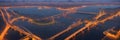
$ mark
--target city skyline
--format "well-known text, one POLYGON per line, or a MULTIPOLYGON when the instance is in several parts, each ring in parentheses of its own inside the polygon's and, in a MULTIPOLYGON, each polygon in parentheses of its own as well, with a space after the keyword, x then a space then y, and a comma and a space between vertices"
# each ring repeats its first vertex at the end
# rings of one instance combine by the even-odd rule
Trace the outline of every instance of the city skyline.
POLYGON ((0 0, 0 2, 24 2, 22 1, 27 2, 120 2, 120 0, 0 0))

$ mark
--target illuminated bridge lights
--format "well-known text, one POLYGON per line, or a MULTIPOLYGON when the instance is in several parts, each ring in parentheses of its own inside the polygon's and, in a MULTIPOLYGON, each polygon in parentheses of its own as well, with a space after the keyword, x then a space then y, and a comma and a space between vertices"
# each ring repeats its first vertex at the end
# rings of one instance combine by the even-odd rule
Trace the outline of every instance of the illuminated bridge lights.
MULTIPOLYGON (((84 7, 73 7, 65 9, 63 8, 61 8, 57 7, 59 8, 55 7, 55 8, 61 11, 65 11, 59 14, 54 15, 47 17, 39 19, 40 20, 32 19, 32 18, 21 15, 19 15, 19 14, 14 12, 13 9, 11 12, 13 13, 10 13, 6 10, 10 8, 1 8, 0 11, 2 13, 0 13, 3 19, 6 24, 5 28, 4 29, 0 34, 0 40, 4 40, 6 35, 7 35, 7 33, 10 28, 16 30, 14 31, 18 31, 20 33, 25 35, 26 36, 20 39, 21 40, 45 40, 43 38, 39 37, 38 36, 34 34, 30 31, 26 29, 27 30, 24 30, 18 26, 13 23, 16 22, 20 20, 24 21, 28 21, 26 22, 34 24, 41 26, 42 25, 46 25, 55 24, 56 23, 56 19, 59 19, 61 17, 67 17, 65 18, 70 17, 67 15, 76 13, 79 8, 83 8, 87 6, 82 6, 84 7)), ((90 18, 93 20, 83 20, 82 22, 82 19, 80 19, 76 21, 70 25, 65 29, 55 34, 47 39, 48 40, 55 40, 55 38, 56 38, 69 31, 70 31, 70 30, 82 25, 83 24, 85 24, 83 27, 77 30, 65 38, 64 40, 70 40, 77 36, 79 33, 85 32, 83 31, 87 30, 89 31, 92 27, 93 28, 102 23, 104 23, 109 20, 111 20, 116 17, 120 16, 120 11, 116 11, 118 12, 111 14, 113 15, 108 15, 108 16, 100 20, 99 19, 104 16, 108 14, 103 10, 102 10, 97 14, 95 15, 97 16, 90 18)), ((106 37, 114 39, 118 39, 120 36, 120 29, 119 31, 115 31, 116 33, 117 34, 113 34, 108 31, 102 32, 104 33, 106 37)), ((39 9, 45 8, 48 9, 53 7, 44 6, 43 7, 39 7, 39 9)))

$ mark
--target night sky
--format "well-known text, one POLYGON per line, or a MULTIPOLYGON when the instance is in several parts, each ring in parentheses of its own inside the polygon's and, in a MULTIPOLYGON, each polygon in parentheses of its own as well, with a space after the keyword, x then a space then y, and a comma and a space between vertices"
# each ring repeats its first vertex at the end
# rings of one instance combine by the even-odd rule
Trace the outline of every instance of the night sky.
POLYGON ((0 2, 8 2, 6 1, 15 2, 22 2, 20 1, 29 2, 34 2, 32 1, 37 2, 66 2, 70 1, 75 2, 120 2, 120 0, 0 0, 0 2))

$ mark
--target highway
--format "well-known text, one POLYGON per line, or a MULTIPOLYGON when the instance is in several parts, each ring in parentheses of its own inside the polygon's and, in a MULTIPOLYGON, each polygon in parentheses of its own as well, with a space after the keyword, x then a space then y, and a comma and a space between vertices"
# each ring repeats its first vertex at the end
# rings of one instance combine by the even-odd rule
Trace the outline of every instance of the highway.
MULTIPOLYGON (((51 22, 44 24, 47 25, 55 23, 55 19, 59 18, 60 17, 68 17, 69 14, 72 14, 77 12, 87 14, 95 15, 97 16, 93 17, 95 19, 89 20, 85 20, 83 21, 79 20, 72 24, 68 26, 69 27, 64 30, 62 30, 62 31, 57 33, 49 38, 47 39, 51 40, 55 40, 55 38, 59 37, 65 33, 70 31, 69 30, 73 29, 79 26, 84 23, 85 23, 84 27, 83 25, 82 28, 79 29, 74 32, 67 37, 66 36, 65 40, 69 40, 74 38, 75 37, 80 33, 86 31, 84 30, 90 29, 88 31, 93 28, 102 23, 103 25, 106 21, 111 20, 116 17, 120 16, 120 11, 116 11, 118 12, 111 14, 113 15, 108 15, 108 17, 106 17, 101 20, 98 20, 105 15, 107 15, 106 12, 102 11, 101 11, 98 13, 93 12, 89 12, 77 11, 79 8, 83 8, 89 5, 99 5, 97 6, 104 5, 119 5, 119 3, 75 3, 77 5, 74 5, 74 3, 61 3, 58 5, 58 3, 8 3, 10 4, 6 3, 2 3, 4 4, 0 5, 1 11, 0 9, 1 15, 3 18, 6 24, 5 29, 1 32, 0 36, 0 40, 4 40, 4 38, 6 34, 10 28, 15 30, 19 32, 20 33, 24 34, 27 36, 24 38, 31 38, 41 40, 44 38, 39 37, 31 32, 25 28, 25 30, 21 28, 18 28, 20 27, 13 24, 13 23, 19 20, 19 19, 26 20, 30 23, 37 24, 41 26, 41 23, 37 23, 39 22, 36 20, 34 20, 28 17, 23 16, 19 16, 17 15, 17 14, 19 14, 14 12, 14 9, 13 12, 14 13, 9 13, 7 10, 7 8, 11 8, 14 7, 12 8, 19 7, 27 7, 25 8, 32 7, 39 7, 50 8, 54 7, 59 10, 64 11, 62 13, 47 17, 44 18, 48 19, 46 18, 50 18, 53 20, 51 22), (18 17, 11 19, 10 17, 14 15, 10 15, 15 13, 18 17), (65 5, 67 6, 64 6, 65 5), (26 30, 28 31, 25 31, 26 30)), ((42 19, 44 19, 43 17, 42 19)), ((44 25, 43 23, 42 25, 44 25)))

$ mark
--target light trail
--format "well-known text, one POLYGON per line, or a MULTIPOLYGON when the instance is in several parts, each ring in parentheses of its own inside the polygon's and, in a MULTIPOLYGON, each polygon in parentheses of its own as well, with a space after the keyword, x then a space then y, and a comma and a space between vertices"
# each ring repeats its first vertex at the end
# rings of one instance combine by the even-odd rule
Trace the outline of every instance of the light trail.
POLYGON ((116 31, 112 28, 113 29, 110 29, 106 31, 105 31, 102 33, 106 36, 101 40, 105 40, 106 37, 112 40, 119 40, 120 36, 120 30, 116 31), (112 32, 113 32, 113 33, 112 34, 112 32), (114 33, 116 34, 113 34, 114 33))
MULTIPOLYGON (((6 35, 6 34, 10 28, 15 30, 16 31, 17 31, 22 34, 27 35, 19 40, 30 40, 28 39, 37 40, 43 40, 43 39, 30 32, 29 30, 25 29, 25 30, 21 28, 20 27, 13 24, 15 22, 20 21, 18 20, 27 21, 29 23, 35 24, 40 26, 43 25, 48 25, 53 24, 57 21, 54 20, 57 18, 64 17, 68 17, 69 14, 73 14, 79 11, 76 11, 80 8, 83 8, 87 6, 82 6, 80 7, 72 7, 68 8, 54 7, 58 10, 63 12, 62 13, 47 17, 43 18, 42 18, 39 20, 33 19, 29 17, 27 17, 20 15, 17 13, 16 14, 13 10, 9 10, 13 13, 10 13, 6 10, 12 7, 6 7, 2 9, 0 9, 0 10, 2 17, 6 24, 5 28, 0 35, 0 40, 4 40, 6 35), (42 20, 46 19, 48 19, 46 20, 51 19, 50 22, 44 23, 38 21, 42 20), (16 17, 13 16, 14 14, 15 16, 16 17), (10 18, 13 17, 15 18, 10 18)), ((90 20, 85 20, 83 21, 79 20, 72 24, 68 26, 69 27, 64 30, 54 35, 47 39, 48 40, 53 40, 63 34, 76 27, 81 26, 81 24, 86 23, 84 24, 86 25, 81 28, 77 30, 77 31, 70 35, 66 38, 64 39, 66 40, 70 40, 71 39, 81 32, 83 32, 83 31, 88 29, 89 30, 94 27, 101 23, 103 23, 114 18, 115 17, 120 16, 120 11, 118 11, 118 12, 108 16, 101 20, 99 20, 102 16, 107 15, 103 10, 99 12, 97 16, 96 13, 90 12, 83 12, 81 13, 95 14, 96 16, 92 18, 94 19, 90 20)), ((120 35, 120 33, 119 35, 120 31, 118 31, 116 35, 112 34, 108 32, 104 32, 105 35, 109 37, 111 37, 115 39, 117 39, 120 35)), ((39 6, 38 9, 44 9, 42 8, 49 9, 53 7, 45 6, 39 6)), ((25 6, 25 8, 31 7, 29 6, 25 6)), ((81 12, 80 10, 79 12, 81 12)))
POLYGON ((31 38, 35 38, 37 40, 41 40, 43 39, 33 34, 29 31, 30 32, 27 32, 17 26, 13 25, 15 26, 10 27, 16 31, 18 31, 20 33, 30 37, 31 38))
MULTIPOLYGON (((92 28, 101 23, 103 23, 108 20, 113 19, 115 17, 120 16, 120 11, 118 11, 118 12, 112 15, 107 17, 102 20, 89 21, 87 23, 83 28, 81 28, 74 33, 69 36, 66 38, 65 39, 65 40, 69 40, 75 36, 79 33, 87 29, 88 29, 92 28)), ((98 17, 95 19, 99 19, 100 18, 99 14, 98 17)), ((103 14, 104 14, 104 13, 103 12, 103 14)), ((102 16, 102 15, 101 14, 101 16, 102 16)))
POLYGON ((60 32, 55 35, 53 35, 53 36, 49 38, 49 40, 53 40, 57 37, 61 35, 66 32, 67 32, 72 29, 76 27, 81 25, 82 24, 81 20, 79 20, 69 26, 68 28, 60 32))
MULTIPOLYGON (((76 21, 78 22, 72 24, 66 29, 53 36, 48 39, 52 40, 66 32, 76 27, 81 25, 83 22, 79 20, 80 21, 76 21)), ((100 14, 96 16, 96 19, 99 19, 104 13, 104 11, 100 11, 99 13, 100 14)), ((85 26, 92 25, 92 23, 96 24, 95 25, 99 23, 96 21, 95 22, 88 22, 88 24, 85 24, 87 25, 85 26)), ((84 29, 87 27, 83 28, 84 29)))
MULTIPOLYGON (((56 9, 60 11, 64 11, 61 13, 60 14, 53 15, 54 18, 67 17, 69 14, 73 14, 77 12, 78 9, 87 7, 87 6, 80 6, 80 7, 70 7, 70 8, 55 7, 56 9)), ((49 18, 49 17, 45 17, 45 18, 49 18)), ((52 7, 49 7, 49 8, 52 8, 52 7)), ((45 7, 45 6, 44 6, 45 7)), ((51 17, 51 16, 50 17, 51 17)))
POLYGON ((10 26, 6 18, 5 17, 5 16, 1 9, 0 10, 1 14, 4 21, 6 25, 5 28, 0 35, 0 40, 4 40, 4 38, 8 30, 10 29, 11 25, 10 26))
MULTIPOLYGON (((61 11, 66 11, 62 13, 62 14, 54 15, 50 17, 52 18, 52 22, 46 23, 46 24, 39 23, 34 21, 36 21, 30 18, 23 16, 18 15, 18 14, 11 10, 12 14, 14 14, 14 15, 19 16, 12 19, 10 20, 10 17, 11 17, 10 13, 7 12, 8 7, 6 8, 6 7, 4 9, 7 15, 7 16, 8 17, 7 20, 8 20, 10 24, 9 25, 11 24, 12 25, 12 23, 13 23, 21 19, 24 21, 24 20, 28 20, 28 22, 33 23, 33 24, 37 24, 37 25, 48 25, 48 24, 52 24, 55 23, 55 19, 54 19, 56 16, 59 16, 60 17, 60 16, 66 16, 67 17, 68 14, 75 13, 79 7, 73 7, 73 8, 63 9, 63 8, 57 8, 58 10, 61 10, 61 11)), ((18 27, 18 26, 13 26, 13 27, 11 27, 12 29, 17 30, 19 32, 24 34, 27 35, 28 33, 18 27)), ((71 25, 72 27, 70 27, 66 30, 66 32, 73 28, 72 27, 74 27, 76 24, 77 26, 81 24, 80 21, 77 22, 78 23, 78 25, 75 23, 73 25, 71 25)), ((43 6, 44 8, 50 8, 50 7, 43 6)), ((8 30, 5 33, 10 29, 8 28, 8 30)), ((85 7, 85 6, 82 6, 85 7)), ((65 31, 63 32, 64 33, 65 31)), ((31 35, 31 34, 28 34, 31 35)), ((61 34, 63 34, 61 33, 61 34)), ((56 36, 56 37, 58 37, 56 36)), ((2 12, 2 11, 1 12, 2 12)), ((49 18, 49 17, 48 17, 49 18)), ((30 32, 31 33, 31 32, 30 32)), ((60 34, 59 35, 60 35, 60 34)), ((4 35, 5 36, 5 35, 4 35)), ((39 38, 38 38, 39 39, 39 38)), ((41 38, 40 39, 41 39, 41 38)))
POLYGON ((30 32, 27 32, 23 30, 17 26, 13 25, 13 22, 15 22, 15 19, 14 21, 10 21, 10 15, 11 17, 10 13, 7 12, 5 8, 4 7, 5 12, 4 14, 1 8, 0 11, 4 21, 5 21, 6 25, 5 28, 0 35, 0 40, 4 40, 6 38, 3 38, 7 35, 6 34, 10 28, 11 28, 21 33, 31 37, 31 38, 35 38, 37 40, 43 40, 41 38, 35 35, 30 32), (8 16, 3 15, 6 14, 8 16), (7 16, 8 19, 6 19, 7 16))
MULTIPOLYGON (((47 23, 35 22, 40 20, 38 20, 37 20, 27 17, 20 15, 16 13, 12 10, 12 13, 17 16, 18 17, 16 17, 11 20, 10 19, 11 23, 12 23, 21 19, 22 20, 24 21, 27 20, 27 22, 32 23, 38 25, 48 25, 56 23, 55 22, 55 20, 53 16, 48 17, 51 18, 50 22, 47 23)), ((41 20, 46 19, 44 18, 42 19, 41 20)))
MULTIPOLYGON (((87 6, 82 6, 80 7, 74 7, 68 8, 56 7, 55 8, 60 11, 64 11, 62 13, 51 16, 43 18, 43 19, 47 19, 52 17, 57 18, 65 16, 63 17, 65 17, 70 14, 72 14, 76 12, 78 12, 76 11, 80 8, 85 8, 87 6)), ((38 6, 38 9, 49 9, 53 7, 45 6, 38 6)), ((11 11, 16 15, 18 15, 18 13, 15 13, 12 9, 11 11)), ((28 8, 32 6, 26 6, 28 7, 24 6, 26 7, 23 6, 23 8, 28 8)), ((37 6, 33 6, 31 7, 35 7, 37 6)), ((14 8, 14 7, 13 6, 13 8, 14 8)), ((85 12, 84 11, 84 13, 85 13, 85 12)), ((42 20, 42 19, 41 18, 41 20, 42 20)))
POLYGON ((98 14, 95 18, 95 20, 99 20, 98 19, 106 14, 103 9, 101 10, 100 11, 98 14))

